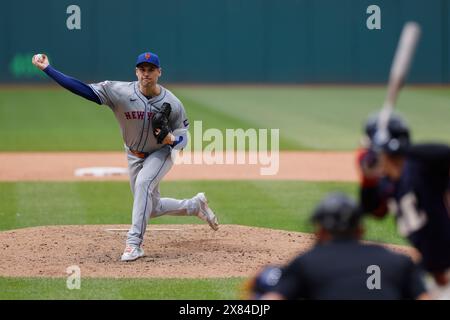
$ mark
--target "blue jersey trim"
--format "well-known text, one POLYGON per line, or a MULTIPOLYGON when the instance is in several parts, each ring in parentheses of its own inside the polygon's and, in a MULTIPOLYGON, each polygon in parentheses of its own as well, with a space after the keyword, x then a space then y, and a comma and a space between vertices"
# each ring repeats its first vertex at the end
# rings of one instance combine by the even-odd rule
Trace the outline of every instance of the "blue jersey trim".
MULTIPOLYGON (((158 176, 165 164, 169 156, 170 156, 170 151, 169 153, 166 157, 163 163, 156 174, 149 182, 146 192, 146 198, 143 216, 143 218, 141 226, 141 239, 143 239, 143 231, 146 215, 145 215, 147 208, 148 201, 149 195, 149 191, 150 187, 153 182, 158 176)), ((150 214, 151 216, 151 211, 150 214)))
POLYGON ((165 98, 167 91, 161 86, 160 85, 161 90, 164 90, 164 94, 163 97, 158 100, 154 102, 149 103, 153 105, 161 101, 165 98))
MULTIPOLYGON (((146 137, 144 141, 144 144, 141 151, 143 151, 146 145, 148 140, 148 136, 150 131, 150 127, 151 121, 148 121, 147 128, 147 132, 146 137)), ((156 103, 164 99, 166 95, 166 90, 160 86, 161 89, 164 90, 164 94, 162 98, 159 100, 155 102, 149 104, 152 106, 154 106, 154 103, 156 103)))
MULTIPOLYGON (((140 139, 136 149, 137 150, 139 151, 139 147, 141 143, 143 135, 145 125, 145 121, 147 117, 147 104, 140 96, 137 92, 136 89, 136 83, 134 86, 134 91, 137 96, 144 104, 144 115, 143 124, 142 126, 140 139)), ((145 146, 145 142, 144 145, 141 151, 142 152, 145 146)))

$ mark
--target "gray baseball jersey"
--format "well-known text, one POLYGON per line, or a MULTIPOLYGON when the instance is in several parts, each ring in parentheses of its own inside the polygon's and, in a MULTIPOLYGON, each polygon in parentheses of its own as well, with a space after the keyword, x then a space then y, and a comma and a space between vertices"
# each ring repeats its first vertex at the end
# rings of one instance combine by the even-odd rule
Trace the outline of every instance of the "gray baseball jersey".
POLYGON ((128 233, 127 244, 137 246, 141 246, 149 218, 164 215, 196 215, 199 210, 199 201, 196 197, 182 200, 160 197, 159 183, 173 166, 172 147, 167 145, 158 144, 152 132, 151 119, 154 113, 160 110, 163 103, 170 103, 172 109, 169 119, 169 126, 172 131, 179 129, 187 129, 189 125, 183 105, 173 93, 160 85, 161 91, 158 96, 148 99, 140 92, 137 82, 104 81, 90 86, 98 96, 103 105, 107 105, 111 108, 120 125, 127 152, 127 157, 129 170, 131 190, 134 198, 132 217, 132 225, 128 233), (147 157, 141 158, 132 153, 130 149, 136 151, 150 153, 147 157))
POLYGON ((161 91, 158 96, 148 99, 139 91, 138 82, 105 81, 103 82, 89 85, 98 96, 103 105, 107 105, 112 109, 121 128, 123 139, 127 147, 133 150, 141 152, 153 152, 162 147, 161 143, 158 145, 156 139, 152 134, 153 130, 151 124, 152 115, 159 110, 164 102, 170 103, 172 110, 169 119, 169 125, 171 130, 182 129, 187 129, 189 125, 184 107, 178 98, 170 91, 160 85, 161 91))

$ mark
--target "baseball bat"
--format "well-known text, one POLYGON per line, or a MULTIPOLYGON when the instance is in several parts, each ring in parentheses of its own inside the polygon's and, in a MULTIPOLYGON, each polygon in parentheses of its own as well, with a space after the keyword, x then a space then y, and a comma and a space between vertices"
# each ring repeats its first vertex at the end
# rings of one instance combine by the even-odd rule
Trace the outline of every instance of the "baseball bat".
POLYGON ((407 22, 403 28, 390 71, 389 82, 388 81, 387 94, 379 116, 377 125, 379 137, 378 138, 381 143, 388 139, 387 125, 398 97, 398 93, 402 88, 409 70, 410 66, 421 32, 420 26, 415 22, 407 22))

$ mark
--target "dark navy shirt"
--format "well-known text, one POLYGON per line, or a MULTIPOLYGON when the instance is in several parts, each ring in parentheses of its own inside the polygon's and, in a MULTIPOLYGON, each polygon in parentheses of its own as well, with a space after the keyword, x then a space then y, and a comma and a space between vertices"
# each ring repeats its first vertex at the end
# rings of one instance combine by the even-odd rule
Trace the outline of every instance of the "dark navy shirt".
POLYGON ((407 155, 401 176, 398 181, 393 181, 386 177, 382 179, 376 187, 362 188, 361 193, 361 205, 367 211, 372 212, 383 202, 390 201, 394 206, 397 224, 400 234, 406 237, 418 250, 422 256, 422 262, 425 269, 431 272, 442 272, 450 268, 450 181, 449 177, 450 165, 450 148, 444 145, 434 144, 422 144, 411 147, 407 155))
POLYGON ((366 300, 389 299, 414 299, 425 292, 420 270, 409 257, 394 253, 378 245, 367 245, 354 240, 339 240, 316 246, 306 253, 293 260, 288 266, 283 269, 282 276, 273 291, 278 293, 290 300, 297 299, 332 300, 343 299, 361 299, 366 300), (373 280, 375 276, 379 276, 379 283, 373 280))

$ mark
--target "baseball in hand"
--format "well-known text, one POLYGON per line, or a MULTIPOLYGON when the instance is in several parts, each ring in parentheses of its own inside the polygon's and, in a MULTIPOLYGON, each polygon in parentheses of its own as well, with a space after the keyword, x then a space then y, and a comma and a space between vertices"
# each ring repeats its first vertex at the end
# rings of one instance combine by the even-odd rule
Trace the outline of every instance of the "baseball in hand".
POLYGON ((41 62, 42 60, 42 54, 37 54, 35 57, 35 61, 37 62, 41 62))

